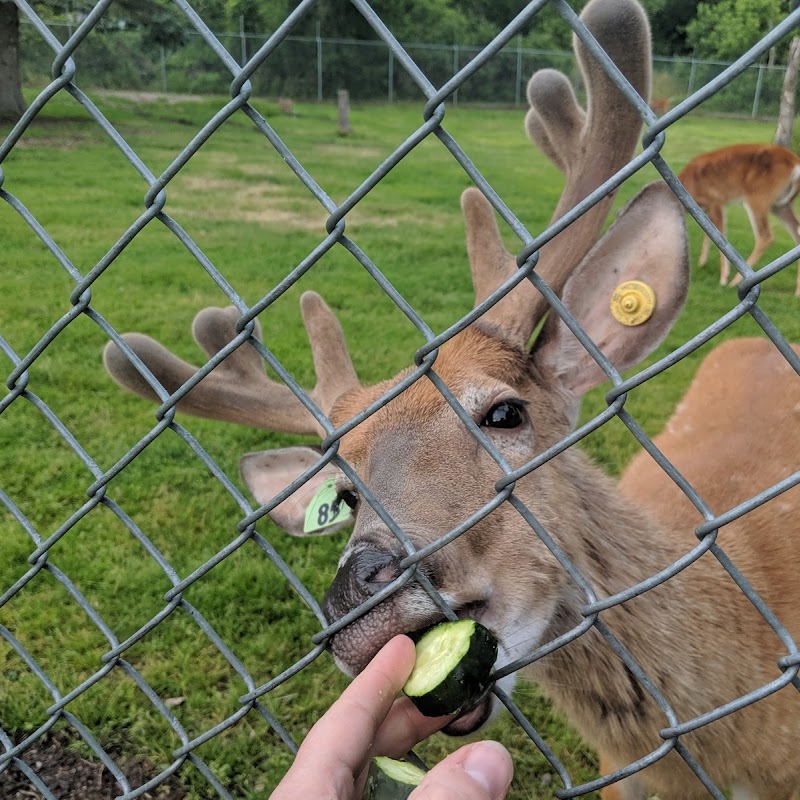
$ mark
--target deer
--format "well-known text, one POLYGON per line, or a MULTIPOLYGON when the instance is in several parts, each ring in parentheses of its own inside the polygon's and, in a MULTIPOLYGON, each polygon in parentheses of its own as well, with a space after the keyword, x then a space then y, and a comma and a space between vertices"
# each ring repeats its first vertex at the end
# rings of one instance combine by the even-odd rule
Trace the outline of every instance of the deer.
POLYGON ((654 113, 660 116, 666 113, 670 109, 672 98, 670 97, 658 97, 650 100, 649 106, 654 113))
MULTIPOLYGON (((800 246, 800 223, 792 207, 800 188, 800 158, 786 147, 770 144, 748 143, 727 146, 693 157, 679 174, 679 180, 721 233, 726 234, 725 206, 742 200, 755 238, 754 248, 747 260, 748 266, 754 266, 774 240, 768 214, 773 213, 783 224, 796 244, 800 246)), ((720 250, 720 286, 728 285, 730 270, 729 263, 724 253, 720 250)), ((710 244, 710 238, 704 235, 699 262, 700 267, 706 265, 710 244)), ((800 297, 800 271, 798 271, 795 294, 800 297)), ((730 285, 737 286, 742 278, 737 272, 730 285)))
MULTIPOLYGON (((299 300, 318 380, 307 396, 341 434, 335 459, 306 444, 244 454, 239 462, 242 481, 276 524, 293 536, 322 535, 353 525, 322 607, 332 624, 363 605, 365 613, 335 631, 327 644, 339 668, 353 676, 395 635, 423 630, 447 616, 424 585, 434 587, 452 615, 477 619, 499 638, 496 687, 510 694, 518 672, 499 673, 585 622, 586 595, 559 559, 568 558, 600 599, 610 597, 670 567, 699 545, 695 531, 705 518, 644 451, 616 482, 579 448, 560 446, 575 428, 582 396, 608 376, 535 283, 525 279, 440 347, 430 371, 451 391, 460 409, 447 402, 429 371, 414 378, 413 366, 372 387, 360 384, 338 320, 319 294, 307 290, 299 300), (331 481, 338 505, 350 510, 322 529, 308 529, 303 521, 324 483, 331 481), (478 440, 487 439, 517 476, 512 497, 479 515, 497 496, 496 483, 507 474, 478 440), (403 576, 403 558, 427 546, 410 579, 376 602, 377 595, 403 576), (474 516, 475 525, 437 548, 440 537, 474 516), (548 535, 536 535, 521 503, 548 535), (557 455, 525 470, 540 454, 557 450, 557 455), (401 529, 411 548, 400 543, 391 526, 401 529), (373 412, 348 426, 367 407, 373 412)), ((636 366, 664 340, 681 312, 690 282, 685 210, 664 181, 644 186, 600 237, 613 197, 606 196, 542 246, 535 270, 618 372, 636 366), (646 282, 656 297, 649 317, 634 325, 619 322, 609 303, 619 284, 646 282)), ((706 552, 668 580, 600 612, 600 617, 670 705, 678 721, 686 722, 779 678, 786 647, 712 555, 706 552)), ((716 514, 732 508, 751 494, 797 469, 800 380, 769 340, 729 340, 708 353, 673 417, 654 441, 716 514)), ((594 625, 564 646, 552 648, 524 668, 599 754, 603 800, 643 800, 655 791, 662 800, 698 800, 710 792, 673 747, 634 774, 620 770, 660 746, 667 717, 594 625)), ((565 187, 553 214, 554 221, 619 171, 633 155, 641 125, 639 112, 580 43, 575 44, 589 103, 581 109, 567 77, 551 69, 535 72, 528 85, 527 135, 565 175, 565 187)), ((717 786, 732 789, 735 800, 792 800, 800 783, 800 692, 790 685, 679 738, 717 786)), ((322 423, 286 384, 267 377, 260 354, 245 341, 179 399, 177 412, 288 433, 326 437, 322 423)), ((800 636, 799 549, 793 537, 800 490, 792 488, 719 530, 718 542, 793 637, 800 636)), ((646 99, 651 82, 649 22, 635 0, 590 0, 580 18, 636 91, 646 99)), ((160 403, 149 377, 173 394, 198 371, 148 335, 130 332, 104 349, 104 366, 119 386, 160 403), (147 379, 124 351, 130 349, 150 370, 147 379)), ((474 186, 461 195, 476 307, 518 273, 517 259, 505 248, 491 202, 474 186)), ((239 311, 232 307, 201 310, 191 327, 197 344, 211 357, 238 336, 239 311)), ((446 723, 444 733, 462 736, 482 728, 501 708, 496 691, 446 723)), ((249 341, 263 336, 257 323, 249 341)))
POLYGON ((296 116, 294 105, 292 98, 284 97, 278 97, 278 107, 281 112, 287 115, 292 116, 296 116))

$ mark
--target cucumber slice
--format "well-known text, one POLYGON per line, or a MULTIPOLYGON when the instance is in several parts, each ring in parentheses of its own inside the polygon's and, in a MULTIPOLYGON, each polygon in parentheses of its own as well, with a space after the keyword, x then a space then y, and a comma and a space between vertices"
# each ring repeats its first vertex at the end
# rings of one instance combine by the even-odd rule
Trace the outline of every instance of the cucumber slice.
POLYGON ((405 761, 396 760, 386 757, 374 757, 371 763, 363 800, 406 800, 421 781, 425 774, 423 770, 405 761))
POLYGON ((404 687, 404 692, 425 716, 441 716, 460 712, 477 704, 491 683, 489 679, 497 654, 498 645, 493 633, 472 618, 440 623, 427 631, 416 643, 416 659, 414 668, 404 687))

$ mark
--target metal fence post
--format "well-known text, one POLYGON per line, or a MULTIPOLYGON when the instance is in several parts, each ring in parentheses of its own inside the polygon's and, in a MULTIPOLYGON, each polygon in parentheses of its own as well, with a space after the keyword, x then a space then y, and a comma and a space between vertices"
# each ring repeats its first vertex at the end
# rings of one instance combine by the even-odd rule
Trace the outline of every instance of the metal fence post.
POLYGON ((518 42, 516 50, 516 67, 515 90, 515 106, 518 107, 521 102, 522 67, 522 54, 521 39, 518 39, 518 42))
POLYGON ((323 99, 323 65, 322 42, 320 26, 320 22, 316 21, 316 36, 317 58, 317 101, 321 103, 323 99))
POLYGON ((762 86, 764 65, 759 63, 757 80, 751 117, 754 118, 757 116, 759 106, 761 90, 762 86))
MULTIPOLYGON (((453 75, 457 74, 459 67, 459 48, 458 43, 453 43, 453 75)), ((452 101, 454 105, 458 105, 458 89, 456 89, 452 96, 452 101)))
POLYGON ((390 47, 388 50, 388 103, 392 104, 394 100, 394 67, 393 52, 390 47))
POLYGON ((687 91, 686 95, 689 96, 693 93, 696 70, 696 61, 692 55, 687 91))
POLYGON ((244 20, 243 13, 239 15, 240 26, 239 35, 240 33, 241 56, 241 63, 242 67, 247 61, 247 54, 245 33, 244 26, 244 20))
POLYGON ((160 48, 160 64, 161 86, 162 92, 166 94, 168 90, 167 85, 166 60, 163 44, 160 48))

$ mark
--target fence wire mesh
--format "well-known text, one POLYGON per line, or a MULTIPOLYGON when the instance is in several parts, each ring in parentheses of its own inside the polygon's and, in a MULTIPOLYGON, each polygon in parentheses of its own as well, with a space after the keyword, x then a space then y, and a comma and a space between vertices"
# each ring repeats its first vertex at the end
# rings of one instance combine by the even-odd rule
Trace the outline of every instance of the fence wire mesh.
POLYGON ((536 0, 523 8, 505 29, 470 61, 437 87, 397 41, 366 0, 352 1, 393 54, 394 60, 425 96, 421 124, 339 205, 294 155, 252 99, 251 80, 258 69, 280 58, 280 46, 315 0, 303 0, 245 64, 240 65, 186 0, 174 3, 230 75, 230 98, 159 175, 152 172, 76 81, 82 46, 112 2, 100 0, 63 46, 24 0, 15 0, 20 11, 54 53, 51 83, 38 95, 0 147, 0 198, 21 218, 69 277, 68 311, 51 324, 43 323, 39 340, 28 352, 18 353, 1 337, 0 346, 11 365, 0 413, 25 406, 51 426, 91 476, 84 500, 48 535, 40 532, 15 498, 0 489, 0 499, 16 525, 30 538, 29 567, 9 586, 0 586, 0 608, 16 598, 23 600, 40 581, 53 581, 66 592, 62 604, 79 608, 105 640, 106 651, 81 682, 65 691, 13 629, 0 624, 0 636, 25 670, 36 676, 53 701, 45 711, 9 732, 0 729, 0 771, 16 771, 41 797, 56 798, 64 788, 49 787, 25 754, 59 723, 88 746, 113 776, 119 798, 136 798, 153 792, 191 764, 220 798, 236 797, 236 778, 197 754, 200 747, 255 716, 261 718, 292 754, 298 746, 281 720, 280 707, 267 708, 266 699, 323 654, 331 635, 413 579, 419 581, 447 616, 454 615, 432 584, 414 567, 421 559, 458 537, 501 504, 512 504, 553 552, 559 550, 544 527, 514 492, 515 482, 613 418, 619 419, 689 498, 704 520, 696 529, 699 545, 673 565, 611 597, 600 597, 574 564, 560 551, 557 558, 584 594, 583 622, 558 641, 545 644, 524 660, 498 666, 497 677, 514 672, 593 630, 600 634, 665 714, 660 744, 644 757, 601 778, 576 785, 567 768, 511 698, 497 686, 494 691, 552 767, 560 785, 553 789, 558 798, 581 797, 637 772, 675 750, 713 798, 725 797, 681 737, 791 685, 800 691, 800 653, 790 634, 754 590, 717 540, 718 530, 799 483, 799 471, 723 513, 715 513, 657 448, 625 406, 628 393, 690 355, 741 318, 749 315, 798 373, 800 359, 759 303, 763 283, 799 257, 798 247, 755 273, 689 197, 660 153, 668 127, 722 89, 800 22, 800 10, 791 14, 741 58, 658 120, 609 60, 565 0, 536 0), (479 72, 549 1, 639 112, 645 127, 643 152, 541 235, 533 236, 523 226, 447 130, 444 115, 449 99, 471 76, 479 72), (646 164, 652 164, 691 214, 743 276, 731 311, 651 366, 623 380, 535 270, 539 248, 646 164), (345 230, 348 215, 419 143, 437 138, 473 183, 479 186, 522 242, 517 255, 520 273, 458 322, 437 335, 345 230), (493 305, 520 280, 530 280, 578 335, 612 381, 607 410, 523 467, 514 471, 461 407, 436 370, 437 349, 493 305), (168 184, 230 119, 243 116, 250 121, 266 146, 274 149, 329 216, 318 245, 254 304, 248 305, 166 208, 168 184), (680 718, 603 619, 604 612, 657 587, 700 558, 714 556, 784 644, 785 652, 776 665, 774 680, 690 719, 680 718), (336 428, 257 334, 256 319, 337 246, 349 253, 420 332, 425 342, 414 355, 415 368, 398 384, 346 424, 336 428), (340 438, 418 380, 430 380, 504 472, 492 501, 433 544, 419 551, 337 452, 340 438), (59 93, 68 93, 86 111, 145 182, 144 209, 92 268, 83 273, 15 194, 13 169, 6 176, 1 165, 42 110, 59 93), (238 312, 235 337, 174 392, 161 385, 92 301, 94 285, 154 220, 163 225, 190 254, 238 312), (319 460, 280 494, 256 508, 176 415, 177 403, 239 347, 252 347, 311 413, 325 433, 319 460), (270 541, 255 529, 263 517, 330 461, 344 469, 407 551, 401 575, 371 600, 330 625, 317 599, 270 541), (38 392, 29 371, 47 349, 81 319, 88 319, 130 359, 160 399, 155 424, 111 467, 86 449, 38 392), (187 574, 181 574, 170 557, 114 500, 114 482, 160 438, 172 433, 181 439, 239 508, 235 538, 187 574), (192 588, 245 545, 266 557, 319 622, 303 657, 264 682, 259 682, 236 655, 236 642, 225 639, 186 596, 192 588), (161 604, 134 632, 120 638, 67 572, 59 570, 57 545, 100 507, 113 515, 172 584, 161 604), (177 612, 207 640, 247 687, 236 710, 211 728, 198 730, 183 724, 173 702, 145 679, 130 652, 177 612), (180 740, 159 773, 138 784, 120 767, 100 731, 91 731, 73 710, 75 701, 112 675, 122 676, 144 696, 180 740))

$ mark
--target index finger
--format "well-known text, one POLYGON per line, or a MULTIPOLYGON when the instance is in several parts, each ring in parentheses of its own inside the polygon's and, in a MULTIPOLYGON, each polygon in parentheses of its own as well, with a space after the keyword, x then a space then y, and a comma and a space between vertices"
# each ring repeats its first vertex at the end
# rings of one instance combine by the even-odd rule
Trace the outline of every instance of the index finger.
POLYGON ((378 730, 412 670, 415 658, 413 642, 407 636, 398 636, 389 641, 347 688, 341 696, 311 730, 301 746, 286 779, 305 773, 316 775, 316 783, 320 783, 321 775, 333 788, 339 798, 352 791, 353 782, 362 769, 378 730))

